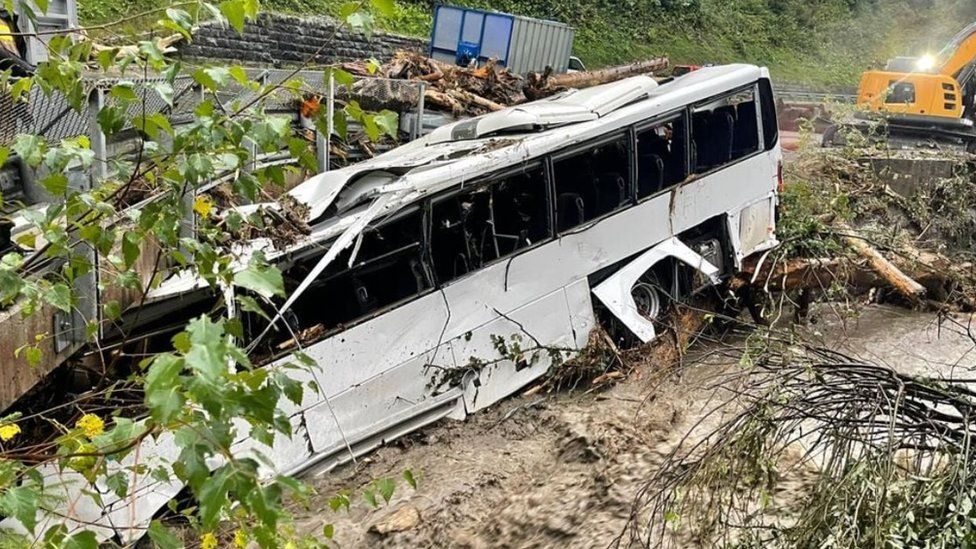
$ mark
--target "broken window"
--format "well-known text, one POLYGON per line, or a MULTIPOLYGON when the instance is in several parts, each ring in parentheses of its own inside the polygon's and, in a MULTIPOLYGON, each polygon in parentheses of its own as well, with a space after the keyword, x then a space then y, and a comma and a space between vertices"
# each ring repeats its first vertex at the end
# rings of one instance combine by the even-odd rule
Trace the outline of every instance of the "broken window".
POLYGON ((686 149, 686 126, 684 116, 678 116, 637 132, 637 193, 638 199, 646 198, 682 182, 687 176, 686 149))
POLYGON ((430 250, 433 267, 439 283, 443 284, 544 240, 549 236, 549 210, 547 197, 545 171, 540 163, 433 201, 431 212, 430 250))
MULTIPOLYGON (((422 210, 418 205, 366 229, 356 243, 339 254, 293 307, 289 322, 301 330, 321 324, 328 333, 381 311, 432 288, 432 282, 422 261, 422 210)), ((320 258, 315 257, 286 272, 289 290, 299 283, 320 258)))
POLYGON ((555 160, 553 173, 555 184, 557 230, 561 233, 594 219, 598 218, 627 206, 631 198, 631 156, 628 136, 624 134, 609 141, 594 146, 568 157, 555 160))
POLYGON ((693 159, 696 173, 703 174, 750 155, 759 150, 759 127, 755 89, 751 87, 725 96, 694 108, 692 112, 692 129, 693 159))

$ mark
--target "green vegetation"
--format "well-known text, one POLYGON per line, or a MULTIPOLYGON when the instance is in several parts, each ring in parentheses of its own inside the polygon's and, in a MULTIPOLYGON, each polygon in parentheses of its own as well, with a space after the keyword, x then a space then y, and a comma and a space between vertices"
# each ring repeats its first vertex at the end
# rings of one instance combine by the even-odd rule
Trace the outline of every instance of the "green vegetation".
MULTIPOLYGON (((576 53, 591 67, 610 65, 658 55, 669 55, 675 63, 706 63, 751 62, 770 66, 776 77, 789 82, 853 87, 864 68, 881 65, 888 57, 938 51, 947 39, 976 17, 976 3, 964 0, 621 0, 451 0, 457 4, 565 21, 577 27, 576 53)), ((428 36, 434 3, 429 0, 400 0, 393 14, 377 18, 378 27, 405 35, 428 36)), ((87 23, 110 21, 159 5, 150 0, 91 0, 80 5, 82 19, 87 23)), ((301 14, 337 15, 345 0, 264 0, 262 9, 301 14)))

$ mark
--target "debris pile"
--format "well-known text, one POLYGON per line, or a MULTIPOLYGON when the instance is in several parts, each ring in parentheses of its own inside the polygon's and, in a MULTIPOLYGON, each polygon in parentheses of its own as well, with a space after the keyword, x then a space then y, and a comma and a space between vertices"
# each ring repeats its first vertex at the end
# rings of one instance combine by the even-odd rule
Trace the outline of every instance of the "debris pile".
POLYGON ((569 88, 584 88, 606 83, 641 74, 652 74, 667 68, 669 63, 667 58, 659 58, 602 70, 567 74, 534 73, 525 78, 510 71, 493 60, 477 68, 459 67, 438 61, 413 52, 398 52, 390 62, 378 67, 365 61, 342 63, 339 68, 364 79, 356 81, 350 94, 366 108, 406 106, 415 105, 418 100, 416 86, 397 86, 390 80, 419 81, 426 82, 425 101, 428 106, 458 115, 478 115, 549 96, 569 88))

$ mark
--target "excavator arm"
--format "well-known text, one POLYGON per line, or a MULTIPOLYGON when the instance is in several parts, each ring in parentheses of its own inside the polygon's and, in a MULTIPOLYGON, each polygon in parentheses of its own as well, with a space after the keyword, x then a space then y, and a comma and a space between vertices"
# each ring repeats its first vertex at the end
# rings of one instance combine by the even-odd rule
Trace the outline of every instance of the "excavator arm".
MULTIPOLYGON (((973 23, 952 38, 939 55, 939 60, 942 64, 939 73, 958 79, 965 70, 976 61, 976 23, 973 23)), ((965 84, 961 80, 959 84, 965 84)))

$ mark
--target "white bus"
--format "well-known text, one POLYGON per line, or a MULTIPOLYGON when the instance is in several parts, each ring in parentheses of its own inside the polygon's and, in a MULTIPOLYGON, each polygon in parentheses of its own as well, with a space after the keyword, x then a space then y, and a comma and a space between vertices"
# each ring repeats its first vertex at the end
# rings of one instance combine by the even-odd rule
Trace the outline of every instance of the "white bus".
MULTIPOLYGON (((321 392, 306 391, 303 404, 282 403, 291 415, 295 436, 267 449, 280 473, 324 470, 441 418, 462 419, 518 391, 547 372, 554 357, 541 346, 568 352, 583 348, 597 323, 597 309, 636 340, 649 341, 655 337, 655 319, 670 298, 689 289, 681 272, 715 283, 734 272, 745 257, 775 246, 775 211, 782 163, 769 72, 756 66, 733 65, 702 69, 662 85, 647 76, 561 95, 442 127, 426 137, 364 163, 314 177, 288 193, 306 208, 311 235, 280 250, 264 239, 252 243, 281 266, 289 294, 273 327, 256 315, 243 316, 253 352, 274 365, 301 348, 318 366, 298 375, 317 384, 321 392), (499 341, 519 341, 523 349, 540 348, 512 358, 501 351, 499 341)), ((156 484, 147 476, 141 489, 152 497, 102 502, 104 523, 127 539, 139 535, 154 513, 181 488, 178 483, 156 484)), ((215 298, 202 281, 176 276, 153 292, 153 306, 140 314, 145 319, 209 308, 215 298)), ((140 454, 173 454, 172 442, 161 438, 140 454)), ((241 452, 258 443, 242 439, 241 452)))

